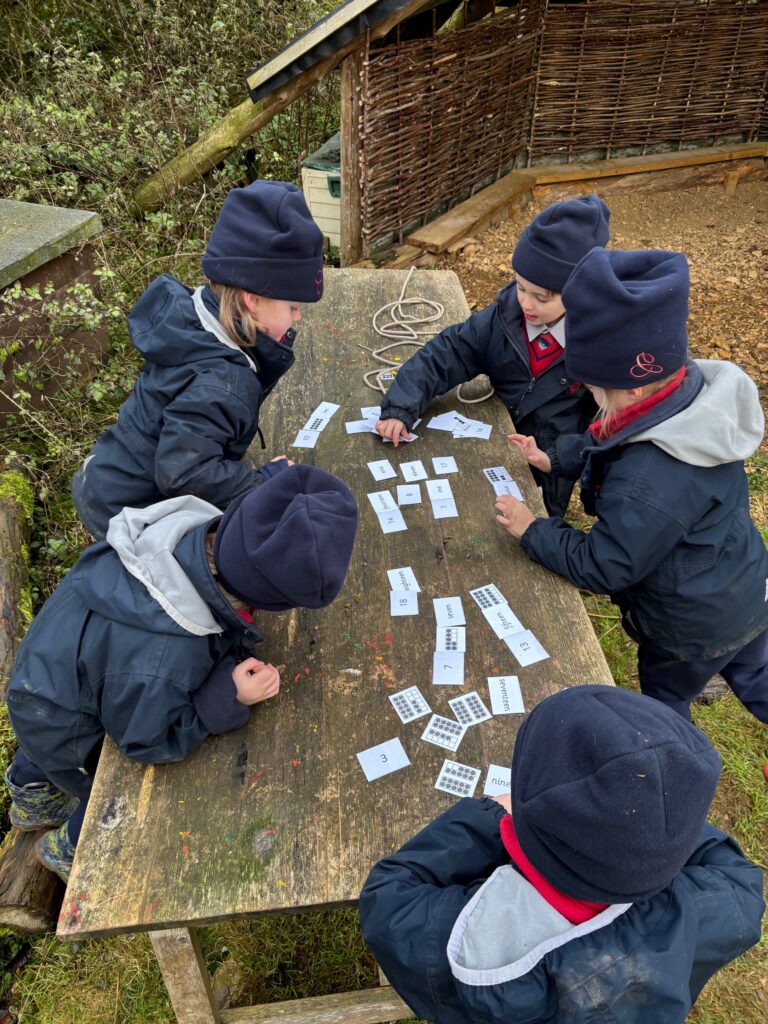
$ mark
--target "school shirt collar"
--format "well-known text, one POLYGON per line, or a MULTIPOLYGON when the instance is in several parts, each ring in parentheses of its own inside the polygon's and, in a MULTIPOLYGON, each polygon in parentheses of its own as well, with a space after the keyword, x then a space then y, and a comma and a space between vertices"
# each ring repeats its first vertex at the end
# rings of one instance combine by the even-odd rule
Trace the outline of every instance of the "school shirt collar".
POLYGON ((533 325, 526 322, 525 327, 527 334, 528 341, 532 341, 540 334, 546 331, 553 336, 561 348, 565 349, 565 317, 561 317, 551 328, 544 325, 533 325))

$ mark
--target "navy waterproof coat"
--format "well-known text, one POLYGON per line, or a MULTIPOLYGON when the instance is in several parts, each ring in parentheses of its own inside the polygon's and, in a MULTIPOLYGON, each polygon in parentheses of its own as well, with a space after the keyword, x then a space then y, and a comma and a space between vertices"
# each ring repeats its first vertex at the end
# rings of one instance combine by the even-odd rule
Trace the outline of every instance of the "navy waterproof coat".
POLYGON ((147 510, 126 510, 111 524, 110 541, 88 547, 35 617, 22 642, 12 672, 7 697, 10 719, 24 753, 59 787, 80 797, 87 794, 91 781, 80 771, 106 731, 126 756, 146 764, 180 761, 209 735, 237 728, 248 722, 250 709, 237 701, 231 669, 251 654, 250 645, 262 641, 262 634, 239 617, 213 581, 205 553, 205 528, 218 514, 218 509, 190 496, 167 500, 147 510))
POLYGON ((363 935, 389 981, 418 1017, 444 1024, 682 1024, 705 983, 718 969, 759 941, 763 903, 761 873, 726 834, 706 824, 696 851, 667 887, 655 895, 635 903, 611 906, 582 925, 572 925, 544 900, 511 863, 500 838, 499 823, 506 811, 492 800, 462 799, 395 853, 374 865, 359 899, 363 935))
MULTIPOLYGON (((434 398, 480 374, 486 374, 502 402, 507 406, 517 431, 535 438, 539 447, 545 450, 552 446, 561 434, 583 433, 596 411, 594 400, 586 387, 568 377, 563 355, 535 379, 530 370, 523 314, 517 298, 516 286, 513 281, 501 291, 493 303, 461 324, 448 327, 433 338, 399 368, 395 379, 381 403, 381 419, 394 418, 401 420, 409 430, 434 398)), ((566 509, 573 482, 533 472, 542 487, 546 505, 551 514, 562 515, 566 509)))
POLYGON ((638 642, 660 654, 682 661, 705 661, 742 648, 768 625, 768 556, 763 539, 750 519, 747 481, 742 460, 757 448, 763 433, 763 418, 754 383, 733 364, 716 361, 690 362, 683 384, 661 403, 605 441, 597 442, 590 434, 562 439, 551 453, 554 471, 572 479, 581 473, 581 494, 586 512, 599 518, 589 532, 574 529, 559 518, 535 520, 522 535, 521 546, 531 558, 571 581, 577 587, 609 595, 622 611, 625 630, 638 642))
POLYGON ((224 509, 234 499, 261 482, 259 471, 241 459, 257 433, 261 404, 279 379, 293 365, 292 337, 280 343, 260 333, 255 346, 245 351, 227 339, 213 312, 218 309, 216 296, 207 288, 201 295, 208 326, 201 321, 191 290, 166 274, 154 280, 137 302, 128 319, 131 341, 144 358, 143 368, 114 425, 101 436, 71 483, 73 498, 82 522, 97 540, 105 536, 109 519, 125 506, 141 508, 176 495, 191 493, 224 509))

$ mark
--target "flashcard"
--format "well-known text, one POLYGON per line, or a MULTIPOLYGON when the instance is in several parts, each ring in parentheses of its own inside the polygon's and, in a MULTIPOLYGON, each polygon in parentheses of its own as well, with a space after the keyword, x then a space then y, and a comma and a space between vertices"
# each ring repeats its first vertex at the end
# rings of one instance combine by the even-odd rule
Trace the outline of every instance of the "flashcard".
POLYGON ((483 615, 499 639, 504 639, 509 636, 524 631, 524 627, 507 604, 481 609, 483 615))
POLYGON ((433 457, 432 460, 435 474, 445 474, 458 472, 458 467, 454 457, 450 456, 444 457, 433 457))
POLYGON ((505 794, 511 792, 511 768, 491 764, 488 768, 484 790, 484 795, 493 797, 505 794))
POLYGON ((390 612, 391 616, 406 616, 418 614, 418 593, 415 591, 393 591, 390 591, 390 612))
POLYGON ((435 651, 433 655, 433 663, 432 684, 437 685, 464 685, 464 653, 456 651, 435 651))
POLYGON ((345 423, 345 430, 348 435, 363 433, 376 433, 375 426, 373 425, 373 421, 364 419, 357 421, 349 421, 345 423))
POLYGON ((297 434, 292 446, 298 448, 314 448, 320 435, 320 430, 301 429, 297 434))
POLYGON ((383 491, 368 493, 367 497, 378 515, 385 512, 395 511, 399 510, 395 502, 390 491, 385 490, 383 491))
POLYGON ((463 625, 457 627, 438 627, 436 631, 436 638, 435 651, 449 651, 466 652, 466 629, 463 625))
POLYGON ((480 421, 469 421, 456 427, 453 432, 454 439, 468 438, 483 439, 489 439, 492 431, 492 425, 484 423, 480 421))
POLYGON ((433 417, 427 425, 429 429, 443 430, 452 432, 456 425, 456 418, 464 419, 457 412, 451 411, 433 417))
POLYGON ((514 714, 521 714, 525 712, 524 704, 520 688, 518 676, 494 676, 487 679, 493 715, 514 714))
POLYGON ((434 713, 420 739, 455 752, 458 748, 466 732, 466 727, 453 720, 434 713))
POLYGON ((512 479, 505 467, 500 466, 483 469, 483 473, 489 482, 492 484, 505 481, 512 481, 512 479))
POLYGON ((357 758, 366 777, 369 782, 410 765, 410 762, 399 738, 394 738, 358 753, 357 758))
MULTIPOLYGON (((399 444, 409 444, 413 442, 418 439, 418 435, 414 434, 411 430, 409 438, 401 436, 399 440, 399 444)), ((391 444, 393 443, 389 437, 382 438, 384 444, 391 444)))
POLYGON ((425 485, 430 499, 433 502, 440 500, 453 499, 453 496, 449 480, 440 479, 438 480, 427 480, 425 485))
POLYGON ((433 599, 433 603, 436 619, 437 626, 453 626, 466 625, 461 598, 457 596, 433 599))
POLYGON ((493 717, 476 691, 454 698, 448 702, 457 720, 462 724, 468 726, 489 720, 493 717))
POLYGON ((480 774, 480 770, 463 764, 446 759, 443 764, 434 788, 460 797, 471 797, 474 793, 480 774))
POLYGON ((392 695, 388 696, 401 722, 407 723, 432 712, 417 686, 412 686, 392 695))
POLYGON ((506 494, 511 495, 521 501, 525 500, 516 482, 514 481, 501 481, 493 484, 494 493, 498 496, 506 494))
POLYGON ((392 371, 385 371, 378 374, 378 379, 382 382, 390 382, 394 381, 396 374, 392 371))
POLYGON ((380 406, 370 406, 366 407, 361 407, 361 415, 363 419, 368 420, 373 419, 378 421, 380 417, 381 411, 380 406))
POLYGON ((398 476, 395 470, 387 460, 381 460, 367 463, 369 469, 374 478, 378 481, 398 476))
POLYGON ((315 428, 314 429, 323 429, 327 424, 336 411, 340 408, 340 405, 328 402, 321 402, 309 417, 306 425, 309 430, 314 428, 309 428, 309 421, 319 421, 323 423, 323 427, 315 428))
POLYGON ((399 506, 421 504, 421 493, 419 483, 414 484, 404 485, 397 485, 397 502, 399 506))
POLYGON ((377 513, 382 532, 386 534, 407 530, 407 525, 399 509, 394 509, 396 510, 377 513))
POLYGON ((387 575, 390 585, 391 590, 405 592, 411 591, 420 592, 421 590, 412 568, 409 566, 387 570, 387 575))
POLYGON ((547 659, 549 655, 538 640, 530 630, 526 630, 504 638, 504 642, 522 667, 547 659))
POLYGON ((489 584, 474 589, 469 592, 472 597, 481 609, 485 609, 497 605, 508 605, 506 600, 494 584, 489 584))
POLYGON ((405 462, 400 464, 400 469, 404 479, 411 482, 426 479, 428 475, 423 463, 419 460, 410 462, 405 462))
POLYGON ((435 519, 451 518, 458 517, 459 514, 454 499, 447 499, 432 502, 432 511, 435 519))

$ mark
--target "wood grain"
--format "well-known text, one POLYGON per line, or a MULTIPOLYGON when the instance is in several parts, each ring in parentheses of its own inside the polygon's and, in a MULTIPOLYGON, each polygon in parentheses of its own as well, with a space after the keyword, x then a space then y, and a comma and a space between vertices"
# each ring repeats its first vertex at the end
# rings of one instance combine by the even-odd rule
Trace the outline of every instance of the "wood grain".
MULTIPOLYGON (((342 594, 329 609, 258 616, 267 638, 263 656, 282 668, 280 697, 255 708, 248 728, 208 740, 182 764, 147 768, 124 759, 110 742, 105 745, 58 932, 61 938, 170 927, 260 913, 353 904, 373 862, 399 845, 454 801, 432 787, 447 752, 419 740, 427 719, 403 726, 386 698, 404 687, 417 684, 435 712, 449 713, 447 701, 462 690, 430 685, 435 629, 431 598, 461 594, 467 619, 466 692, 475 688, 487 699, 487 675, 519 674, 527 708, 571 683, 611 682, 610 675, 578 593, 562 579, 532 563, 494 521, 493 494, 481 468, 506 463, 535 511, 544 512, 527 466, 504 439, 511 420, 498 399, 464 408, 468 415, 494 424, 491 440, 453 440, 448 433, 421 428, 418 442, 394 450, 372 435, 346 435, 343 422, 360 418, 360 406, 377 404, 376 394, 362 385, 362 373, 374 364, 358 344, 377 345, 369 322, 376 308, 398 297, 406 271, 329 270, 324 301, 306 309, 296 344, 297 364, 280 383, 261 415, 268 448, 258 461, 281 453, 338 473, 358 497, 360 521, 351 567, 342 594), (435 521, 428 504, 405 508, 406 532, 383 536, 365 494, 397 482, 375 483, 365 462, 386 457, 394 464, 419 458, 431 472, 430 457, 454 454, 461 472, 450 477, 461 518, 435 521), (486 623, 467 590, 489 582, 497 584, 524 625, 533 629, 552 657, 522 670, 486 623), (397 735, 413 763, 407 768, 368 785, 359 767, 355 753, 397 735), (386 569, 411 565, 421 586, 419 617, 390 619, 386 569), (297 431, 322 399, 342 404, 313 451, 289 447, 297 431)), ((484 769, 491 763, 508 764, 520 717, 513 714, 470 729, 454 759, 484 769)), ((445 324, 463 320, 469 312, 457 277, 450 271, 417 271, 407 293, 436 298, 446 306, 445 324)), ((450 395, 435 403, 435 411, 459 406, 450 395)))

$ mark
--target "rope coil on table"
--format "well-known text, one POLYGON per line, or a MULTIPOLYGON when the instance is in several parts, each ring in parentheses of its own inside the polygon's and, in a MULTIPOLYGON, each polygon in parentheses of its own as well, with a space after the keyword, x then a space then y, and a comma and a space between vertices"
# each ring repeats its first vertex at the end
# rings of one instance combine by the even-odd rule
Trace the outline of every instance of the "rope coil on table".
MULTIPOLYGON (((416 268, 412 266, 405 279, 399 297, 394 301, 381 306, 372 316, 372 325, 375 333, 384 338, 393 340, 375 350, 358 342, 358 346, 366 351, 377 361, 384 364, 384 368, 377 368, 367 371, 363 376, 364 383, 370 388, 385 394, 386 390, 381 377, 389 371, 388 367, 398 367, 401 363, 384 354, 403 346, 423 347, 425 343, 418 339, 423 335, 433 336, 435 332, 430 329, 417 329, 420 325, 434 323, 442 318, 445 311, 443 305, 435 300, 416 296, 405 299, 405 294, 412 275, 416 268), (428 306, 433 311, 428 315, 420 316, 407 311, 406 306, 428 306), (387 314, 391 318, 384 324, 379 323, 379 318, 387 314)), ((486 400, 494 394, 494 388, 480 398, 468 399, 462 397, 461 390, 464 385, 458 385, 457 398, 465 404, 476 404, 486 400)))

